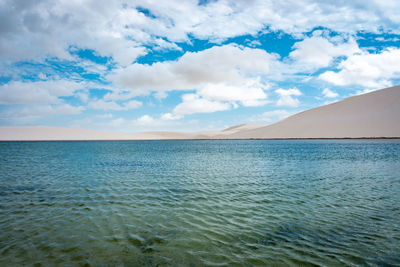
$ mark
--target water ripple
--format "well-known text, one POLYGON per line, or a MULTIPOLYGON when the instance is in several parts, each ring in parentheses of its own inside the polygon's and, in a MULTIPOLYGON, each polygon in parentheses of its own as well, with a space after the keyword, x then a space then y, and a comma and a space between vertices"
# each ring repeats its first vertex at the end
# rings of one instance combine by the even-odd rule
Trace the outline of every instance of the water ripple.
POLYGON ((98 266, 349 266, 400 266, 400 141, 348 141, 184 141, 76 142, 0 142, 0 265, 75 265, 98 266))

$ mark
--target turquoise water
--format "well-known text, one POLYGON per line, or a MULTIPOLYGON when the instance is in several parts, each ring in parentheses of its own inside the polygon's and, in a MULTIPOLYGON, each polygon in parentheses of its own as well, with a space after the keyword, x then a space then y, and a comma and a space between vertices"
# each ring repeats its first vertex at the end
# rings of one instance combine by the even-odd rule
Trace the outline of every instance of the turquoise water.
POLYGON ((0 266, 26 265, 99 266, 303 266, 321 265, 332 266, 400 266, 400 140, 348 140, 270 141, 264 140, 226 141, 132 141, 68 142, 0 142, 0 266))

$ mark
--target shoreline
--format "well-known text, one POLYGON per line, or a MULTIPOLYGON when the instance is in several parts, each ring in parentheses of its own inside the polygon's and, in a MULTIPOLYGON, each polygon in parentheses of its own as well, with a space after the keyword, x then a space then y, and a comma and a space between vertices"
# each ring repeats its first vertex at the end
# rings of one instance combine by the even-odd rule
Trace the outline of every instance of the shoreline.
POLYGON ((24 139, 18 140, 19 139, 11 140, 0 140, 0 142, 60 142, 65 141, 69 142, 78 141, 78 142, 93 141, 230 141, 234 140, 238 141, 243 140, 243 141, 248 140, 246 141, 253 140, 293 140, 400 140, 400 137, 354 137, 356 138, 350 137, 341 137, 337 138, 233 138, 231 139, 227 138, 223 138, 219 139, 213 138, 208 139, 206 138, 197 138, 179 139, 175 138, 167 139, 53 139, 36 139, 28 140, 24 139))

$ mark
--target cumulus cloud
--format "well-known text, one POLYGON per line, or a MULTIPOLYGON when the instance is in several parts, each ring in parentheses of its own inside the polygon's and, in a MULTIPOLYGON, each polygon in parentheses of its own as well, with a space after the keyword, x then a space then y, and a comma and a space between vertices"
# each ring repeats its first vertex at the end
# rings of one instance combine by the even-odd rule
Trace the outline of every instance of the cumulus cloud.
POLYGON ((279 95, 279 98, 277 102, 277 106, 296 107, 300 104, 299 100, 291 96, 299 96, 303 94, 296 88, 291 88, 293 89, 286 89, 288 90, 282 89, 278 89, 274 91, 279 95))
POLYGON ((330 90, 331 89, 325 88, 322 93, 325 98, 335 98, 339 96, 338 93, 335 92, 330 90))
POLYGON ((155 120, 154 118, 149 115, 145 114, 147 115, 144 115, 140 117, 136 120, 137 124, 142 125, 148 126, 149 125, 154 124, 155 120))
POLYGON ((259 49, 244 48, 234 45, 226 45, 224 46, 217 46, 198 52, 187 52, 176 61, 167 61, 155 63, 151 65, 141 64, 133 64, 127 67, 116 70, 113 74, 109 75, 109 79, 122 88, 129 88, 138 94, 145 94, 151 91, 186 90, 195 89, 210 83, 215 84, 227 82, 231 84, 241 85, 247 83, 246 74, 251 72, 254 75, 268 73, 271 65, 277 64, 278 55, 270 54, 263 50, 259 49))
POLYGON ((236 86, 228 85, 223 83, 219 84, 208 84, 199 90, 198 94, 206 99, 210 99, 220 101, 240 101, 243 106, 257 106, 264 105, 266 102, 267 94, 264 92, 263 88, 264 86, 257 82, 250 81, 250 84, 243 86, 236 86))
POLYGON ((142 106, 142 102, 136 100, 132 100, 122 104, 119 104, 115 102, 111 101, 105 101, 101 99, 100 100, 96 100, 91 102, 88 104, 88 108, 92 109, 109 110, 129 110, 138 108, 142 106))
POLYGON ((317 35, 303 40, 294 44, 293 48, 296 49, 290 53, 290 57, 297 61, 304 69, 304 66, 311 68, 316 69, 324 67, 328 67, 336 57, 343 56, 350 56, 357 53, 361 52, 356 41, 351 38, 345 42, 341 37, 337 40, 330 38, 330 39, 317 35))
POLYGON ((181 119, 183 116, 170 113, 164 113, 166 114, 162 114, 161 118, 159 119, 164 120, 168 121, 181 119))
POLYGON ((129 64, 139 56, 146 54, 146 48, 140 45, 140 43, 129 38, 129 34, 124 33, 124 25, 127 16, 132 15, 133 10, 124 10, 120 1, 90 1, 78 2, 39 0, 34 2, 24 1, 17 2, 4 0, 0 2, 1 18, 3 27, 0 27, 0 58, 7 60, 22 60, 52 57, 69 60, 73 58, 69 52, 70 46, 93 49, 103 56, 110 56, 117 62, 121 64, 129 64))
POLYGON ((72 96, 74 92, 81 89, 85 87, 85 83, 66 80, 50 80, 48 81, 22 82, 23 81, 12 81, 0 86, 0 104, 27 104, 50 103, 60 103, 61 101, 58 97, 72 96))
POLYGON ((141 131, 148 130, 154 130, 160 127, 170 127, 175 125, 179 125, 179 122, 172 120, 166 120, 162 118, 156 118, 150 115, 146 114, 135 119, 131 119, 117 118, 107 121, 97 122, 91 121, 90 123, 95 127, 101 129, 108 129, 113 128, 121 130, 125 132, 137 132, 140 128, 141 131))
POLYGON ((158 38, 154 40, 155 47, 153 49, 157 51, 168 50, 175 50, 182 51, 182 48, 181 48, 177 45, 174 43, 166 41, 165 40, 161 38, 158 38))
POLYGON ((69 105, 62 97, 70 97, 76 95, 80 96, 83 90, 87 87, 88 83, 68 80, 45 80, 43 81, 12 81, 0 86, 0 104, 5 105, 0 115, 0 121, 7 124, 30 124, 44 118, 60 115, 76 115, 85 110, 86 107, 69 105))
POLYGON ((106 94, 103 98, 105 100, 117 101, 122 100, 127 100, 132 98, 136 96, 137 94, 134 92, 129 91, 125 90, 121 90, 117 88, 112 88, 112 92, 106 94))
MULTIPOLYGON (((125 68, 120 68, 108 77, 119 87, 131 90, 124 94, 130 96, 148 94, 153 91, 160 95, 165 97, 165 92, 176 90, 196 90, 197 96, 195 103, 206 102, 217 110, 231 106, 220 101, 228 101, 238 103, 244 106, 260 106, 266 104, 267 95, 265 91, 269 87, 261 81, 261 77, 268 74, 271 67, 278 64, 278 56, 259 49, 244 48, 234 45, 226 45, 224 46, 216 46, 209 49, 194 53, 188 52, 176 61, 170 61, 155 63, 151 65, 133 64, 125 68)), ((186 96, 186 101, 176 108, 177 112, 187 106, 188 101, 186 96)), ((107 98, 117 98, 117 95, 109 94, 107 98)), ((212 112, 205 109, 196 108, 201 112, 212 112)))
POLYGON ((102 120, 100 121, 87 119, 81 120, 77 120, 73 121, 72 126, 80 128, 87 128, 87 127, 105 131, 110 131, 110 129, 117 131, 131 133, 137 132, 161 130, 164 131, 168 130, 173 131, 177 131, 185 129, 188 125, 192 126, 195 124, 191 121, 185 122, 173 120, 167 120, 160 117, 155 117, 149 114, 145 114, 136 118, 137 119, 116 118, 109 120, 102 120))
POLYGON ((51 117, 58 115, 76 115, 81 113, 84 109, 84 107, 71 106, 71 105, 63 103, 58 104, 31 104, 22 106, 14 105, 0 112, 0 122, 5 124, 18 125, 23 125, 35 123, 41 119, 51 117))
POLYGON ((391 79, 396 79, 400 78, 400 48, 388 48, 378 53, 370 53, 365 51, 361 53, 350 56, 341 62, 338 67, 339 71, 338 72, 330 71, 326 71, 319 76, 320 79, 339 86, 352 85, 359 85, 370 88, 374 88, 376 89, 391 86, 391 79))
POLYGON ((173 113, 177 115, 186 115, 198 113, 209 113, 219 111, 227 110, 231 109, 232 105, 228 103, 218 102, 220 101, 214 101, 202 98, 195 94, 186 94, 181 97, 183 101, 174 108, 173 113))
POLYGON ((37 116, 58 115, 73 115, 80 114, 84 109, 84 107, 71 106, 71 105, 63 103, 64 104, 50 105, 39 105, 25 106, 24 108, 20 109, 19 113, 24 116, 37 116))

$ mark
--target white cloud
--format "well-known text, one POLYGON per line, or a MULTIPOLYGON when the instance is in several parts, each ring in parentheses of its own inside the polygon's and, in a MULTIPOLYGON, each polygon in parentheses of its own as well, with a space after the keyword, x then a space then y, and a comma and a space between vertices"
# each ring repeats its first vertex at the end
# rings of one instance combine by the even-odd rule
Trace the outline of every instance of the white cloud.
POLYGON ((149 125, 154 124, 155 120, 154 118, 149 115, 143 115, 143 116, 138 118, 136 121, 139 125, 143 125, 145 126, 149 125))
POLYGON ((296 49, 290 53, 290 57, 297 61, 303 67, 301 68, 307 67, 314 68, 328 67, 336 57, 343 56, 350 56, 357 53, 361 52, 356 41, 352 38, 345 42, 341 38, 335 42, 334 39, 329 39, 316 35, 298 42, 292 47, 296 49))
POLYGON ((142 102, 134 100, 121 104, 121 105, 115 102, 111 101, 105 101, 101 99, 95 101, 89 102, 88 107, 89 108, 93 109, 108 110, 129 110, 138 108, 142 106, 142 102))
POLYGON ((120 100, 127 100, 132 98, 136 96, 135 92, 128 91, 124 90, 114 89, 113 90, 111 93, 107 93, 103 98, 105 100, 117 101, 120 100))
POLYGON ((293 0, 283 3, 270 0, 236 1, 210 1, 207 5, 199 7, 196 1, 171 1, 154 4, 153 1, 140 1, 140 5, 148 9, 156 16, 173 26, 167 29, 158 25, 150 25, 154 27, 151 32, 164 32, 169 34, 171 40, 180 40, 190 33, 196 37, 203 39, 207 38, 217 40, 245 34, 254 34, 268 26, 273 30, 282 30, 289 33, 297 33, 306 32, 319 26, 337 31, 354 32, 361 30, 370 31, 377 31, 381 28, 388 30, 399 31, 396 27, 400 20, 395 10, 399 8, 397 3, 393 0, 390 4, 382 1, 368 1, 362 5, 357 2, 349 1, 338 4, 337 2, 304 0, 297 1, 293 0))
MULTIPOLYGON (((219 105, 218 111, 221 106, 227 107, 227 103, 220 103, 217 101, 223 101, 238 102, 245 106, 260 106, 266 104, 267 95, 264 91, 268 89, 267 85, 261 82, 261 77, 268 74, 271 67, 277 64, 278 55, 269 54, 263 50, 259 49, 244 48, 233 45, 216 46, 209 49, 194 53, 188 52, 176 61, 168 61, 160 63, 155 63, 151 65, 135 64, 115 71, 109 78, 119 87, 132 90, 130 93, 124 93, 129 96, 148 94, 153 91, 156 92, 156 96, 166 97, 165 92, 173 90, 196 90, 199 97, 197 101, 203 102, 208 101, 215 106, 219 105)), ((106 95, 106 98, 118 98, 118 94, 112 94, 106 95)), ((186 105, 182 103, 177 110, 186 105)))
POLYGON ((393 38, 389 37, 378 37, 374 39, 381 42, 396 42, 400 41, 400 38, 394 37, 393 38))
POLYGON ((47 78, 48 77, 44 74, 40 72, 38 75, 38 78, 42 80, 46 80, 47 78))
POLYGON ((76 115, 81 113, 86 108, 81 106, 73 106, 67 103, 61 97, 69 97, 78 94, 79 97, 88 83, 84 82, 79 82, 67 80, 48 80, 46 81, 12 81, 0 86, 0 104, 7 105, 0 114, 0 121, 9 124, 28 125, 46 118, 58 115, 76 115))
POLYGON ((86 90, 85 92, 79 92, 75 94, 82 102, 87 103, 89 99, 89 94, 86 90))
POLYGON ((25 106, 25 107, 21 109, 21 114, 28 115, 42 116, 53 115, 59 115, 57 114, 66 115, 73 115, 80 114, 84 109, 84 107, 70 106, 72 105, 66 104, 58 104, 56 105, 45 105, 25 106))
POLYGON ((296 88, 292 88, 290 89, 286 89, 288 90, 282 89, 278 89, 274 91, 281 96, 292 96, 290 95, 299 96, 303 94, 296 88))
POLYGON ((88 104, 88 108, 93 109, 110 110, 121 110, 124 108, 115 102, 109 101, 99 100, 95 100, 97 101, 93 101, 88 104))
MULTIPOLYGON (((253 99, 249 99, 247 100, 242 100, 241 102, 243 106, 248 107, 258 107, 263 106, 271 102, 267 100, 253 99)), ((235 103, 232 104, 236 107, 237 107, 237 104, 235 103)))
POLYGON ((103 56, 108 56, 112 57, 115 61, 124 66, 131 64, 137 57, 147 54, 147 48, 141 47, 137 43, 120 37, 116 38, 110 37, 102 39, 99 43, 90 45, 103 56))
POLYGON ((173 131, 180 131, 186 129, 187 125, 193 126, 193 122, 187 121, 185 122, 173 120, 167 120, 160 117, 158 118, 152 116, 148 114, 146 114, 134 119, 127 119, 120 117, 109 120, 103 119, 99 120, 95 120, 88 118, 83 119, 79 120, 75 120, 69 125, 73 127, 82 128, 95 129, 105 131, 114 131, 130 133, 136 133, 146 131, 155 131, 160 130, 164 131, 168 130, 173 131))
POLYGON ((252 40, 254 41, 250 41, 248 42, 248 46, 252 47, 261 46, 262 45, 260 41, 256 40, 252 40))
POLYGON ((125 68, 120 68, 108 77, 117 85, 122 88, 129 88, 138 94, 147 94, 151 91, 186 90, 192 90, 208 84, 228 83, 232 85, 242 85, 248 82, 246 74, 259 75, 268 73, 271 65, 277 64, 278 55, 273 54, 269 54, 265 51, 260 49, 243 48, 233 45, 226 45, 221 47, 217 46, 198 52, 188 52, 176 61, 167 61, 150 65, 142 64, 133 64, 125 68))
POLYGON ((21 104, 54 103, 58 103, 62 102, 58 97, 72 96, 74 92, 85 87, 85 83, 65 80, 50 80, 48 81, 22 82, 20 81, 12 81, 6 84, 0 86, 0 104, 21 104))
POLYGON ((300 103, 298 99, 296 98, 291 97, 294 96, 299 96, 303 94, 296 88, 292 88, 292 89, 283 90, 285 89, 278 89, 274 91, 279 95, 279 98, 277 102, 277 106, 297 107, 299 104, 300 103))
POLYGON ((156 46, 152 49, 157 50, 175 50, 182 51, 182 49, 174 43, 165 41, 165 40, 161 38, 156 38, 154 42, 156 46))
POLYGON ((160 127, 164 128, 165 127, 169 127, 180 124, 180 122, 175 120, 182 118, 168 113, 163 115, 159 118, 156 118, 147 114, 144 115, 140 117, 135 120, 131 121, 130 125, 140 127, 144 129, 156 129, 160 127))
POLYGON ((219 111, 227 110, 231 109, 232 105, 228 103, 221 102, 209 100, 202 98, 195 94, 186 94, 182 96, 183 102, 179 104, 174 108, 173 113, 176 115, 187 115, 197 113, 209 113, 219 111))
POLYGON ((166 113, 162 115, 160 119, 163 120, 177 120, 182 118, 183 116, 178 115, 170 113, 166 113))
POLYGON ((63 103, 58 104, 31 104, 22 106, 12 106, 4 110, 0 114, 0 122, 7 124, 18 125, 25 125, 29 124, 36 123, 42 119, 58 115, 76 115, 81 113, 84 109, 84 107, 71 106, 71 105, 63 103))
POLYGON ((239 101, 245 106, 258 106, 266 103, 267 94, 263 91, 263 85, 256 81, 251 81, 246 85, 240 86, 236 86, 228 85, 223 83, 215 84, 208 84, 198 91, 199 95, 207 99, 215 100, 220 101, 239 101))
POLYGON ((113 117, 114 116, 110 113, 105 113, 107 114, 102 114, 96 115, 97 118, 104 119, 109 119, 113 117))
POLYGON ((133 109, 134 109, 138 108, 142 106, 142 102, 136 100, 133 100, 129 101, 127 103, 123 104, 124 109, 128 110, 133 109))
POLYGON ((299 100, 290 96, 281 96, 277 103, 277 106, 295 107, 297 107, 299 104, 300 103, 299 100))
POLYGON ((327 88, 325 88, 322 93, 325 98, 335 98, 339 96, 338 93, 334 92, 327 88))
POLYGON ((400 78, 400 48, 389 48, 379 53, 370 53, 365 51, 360 54, 350 56, 341 62, 338 67, 341 70, 337 72, 331 71, 327 71, 318 77, 323 80, 339 86, 352 85, 359 85, 370 88, 374 88, 376 89, 391 86, 391 79, 395 79, 400 78))
POLYGON ((0 58, 8 60, 22 60, 43 58, 48 56, 71 60, 73 58, 67 50, 72 46, 93 49, 103 56, 111 56, 116 61, 124 65, 128 64, 141 55, 145 54, 146 50, 141 43, 131 39, 125 29, 125 18, 130 15, 137 15, 138 13, 133 14, 134 10, 124 10, 120 1, 87 1, 81 2, 38 0, 34 4, 23 1, 17 4, 12 0, 0 2, 0 8, 3 12, 3 23, 4 27, 0 27, 0 58))
POLYGON ((79 59, 76 55, 75 59, 76 65, 84 69, 87 74, 98 74, 103 76, 104 75, 108 72, 108 68, 106 65, 94 63, 95 62, 87 60, 79 59))
POLYGON ((5 60, 23 60, 53 56, 65 59, 71 58, 68 49, 72 46, 93 49, 103 56, 111 56, 116 62, 127 66, 139 56, 147 53, 146 47, 153 46, 163 49, 179 49, 174 42, 189 42, 189 35, 201 39, 213 40, 218 42, 227 38, 249 34, 255 35, 267 27, 273 31, 282 31, 296 35, 300 35, 317 27, 329 28, 337 32, 355 33, 359 31, 372 32, 382 31, 399 33, 400 16, 398 15, 399 5, 398 1, 364 1, 361 6, 358 1, 347 1, 338 3, 333 1, 293 0, 283 2, 268 0, 236 1, 231 0, 221 1, 211 1, 205 5, 199 6, 197 1, 181 1, 177 0, 163 1, 139 0, 133 2, 99 0, 93 1, 38 0, 33 2, 24 1, 2 0, 0 4, 0 16, 2 20, 0 28, 0 59, 5 60), (141 7, 151 12, 150 17, 135 8, 141 7))

